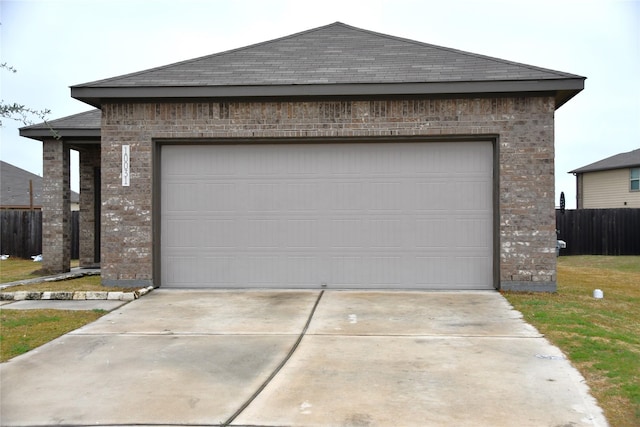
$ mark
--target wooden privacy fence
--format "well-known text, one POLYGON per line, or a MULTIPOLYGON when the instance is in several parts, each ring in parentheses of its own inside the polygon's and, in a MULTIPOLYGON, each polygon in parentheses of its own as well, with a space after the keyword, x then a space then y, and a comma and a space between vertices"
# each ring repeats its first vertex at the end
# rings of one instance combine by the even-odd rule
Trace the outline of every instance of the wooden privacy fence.
POLYGON ((567 249, 560 249, 560 255, 640 255, 640 209, 622 208, 618 209, 590 209, 566 210, 563 214, 560 210, 556 210, 556 228, 558 232, 558 239, 563 240, 567 243, 567 249))
MULTIPOLYGON (((33 256, 42 253, 42 212, 38 210, 0 210, 0 253, 9 255, 20 258, 29 259, 33 256)), ((79 256, 79 211, 73 211, 71 217, 71 258, 76 260, 79 256)))

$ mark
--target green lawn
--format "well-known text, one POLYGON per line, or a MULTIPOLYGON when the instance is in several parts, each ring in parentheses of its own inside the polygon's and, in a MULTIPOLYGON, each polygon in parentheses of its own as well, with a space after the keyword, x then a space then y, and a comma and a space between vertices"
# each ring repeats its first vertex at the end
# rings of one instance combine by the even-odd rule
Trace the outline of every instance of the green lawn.
MULTIPOLYGON (((42 263, 18 258, 11 257, 6 260, 0 260, 0 284, 21 280, 35 278, 48 275, 41 271, 42 263)), ((78 267, 78 260, 72 260, 71 267, 78 267)))
MULTIPOLYGON (((119 288, 102 286, 100 275, 92 275, 70 280, 50 282, 41 282, 33 284, 15 286, 2 289, 0 292, 4 292, 27 291, 32 292, 41 291, 66 291, 70 292, 75 291, 119 291, 128 292, 136 290, 140 288, 119 288)), ((44 275, 40 270, 41 263, 36 263, 32 261, 14 258, 9 258, 8 260, 0 261, 0 284, 27 279, 37 278, 44 275)), ((78 264, 78 260, 73 260, 71 266, 75 268, 78 264)))
POLYGON ((79 327, 96 320, 108 312, 101 310, 83 311, 61 310, 0 310, 0 363, 11 358, 27 352, 79 327))
MULTIPOLYGON (((102 310, 90 311, 60 310, 4 310, 0 309, 0 361, 4 361, 26 352, 97 319, 108 312, 102 310)), ((94 275, 65 281, 47 282, 5 288, 0 292, 27 291, 130 291, 135 290, 102 286, 100 276, 94 275)), ((31 278, 41 277, 43 273, 39 271, 41 264, 28 260, 10 258, 0 262, 0 283, 4 283, 31 278)), ((72 266, 77 266, 78 262, 73 260, 72 266)))
POLYGON ((612 426, 640 426, 640 256, 568 256, 558 258, 558 292, 554 294, 526 294, 508 293, 504 294, 514 307, 523 313, 525 320, 532 324, 552 342, 562 349, 575 366, 582 373, 612 426), (604 299, 593 299, 593 289, 601 289, 604 293, 604 299))

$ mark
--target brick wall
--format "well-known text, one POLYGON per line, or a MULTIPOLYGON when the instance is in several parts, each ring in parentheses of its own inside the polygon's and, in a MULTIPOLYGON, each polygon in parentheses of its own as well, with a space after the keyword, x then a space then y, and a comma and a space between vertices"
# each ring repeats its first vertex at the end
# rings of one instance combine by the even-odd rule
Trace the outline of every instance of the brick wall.
POLYGON ((52 273, 69 272, 70 261, 71 217, 70 206, 70 150, 65 144, 53 139, 43 141, 43 198, 42 218, 43 224, 42 245, 43 254, 42 269, 52 273))
POLYGON ((85 145, 79 150, 80 160, 80 228, 82 231, 79 236, 79 262, 81 267, 95 267, 99 265, 99 260, 96 260, 97 251, 95 245, 96 238, 95 231, 97 218, 95 218, 95 199, 96 195, 95 182, 96 167, 99 174, 100 160, 100 145, 85 145))
POLYGON ((555 290, 554 154, 553 139, 554 99, 550 97, 516 98, 430 99, 354 101, 181 103, 104 104, 102 110, 102 275, 104 283, 120 285, 153 283, 153 218, 152 213, 153 141, 158 139, 281 138, 329 138, 415 136, 436 137, 486 135, 497 136, 499 187, 498 247, 499 253, 499 286, 504 289, 555 290), (126 144, 131 148, 131 186, 121 186, 121 146, 126 144))

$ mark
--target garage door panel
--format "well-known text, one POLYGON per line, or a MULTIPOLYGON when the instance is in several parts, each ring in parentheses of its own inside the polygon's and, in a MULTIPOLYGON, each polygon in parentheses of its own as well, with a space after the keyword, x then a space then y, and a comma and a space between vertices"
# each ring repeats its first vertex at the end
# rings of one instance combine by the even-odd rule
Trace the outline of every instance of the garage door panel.
POLYGON ((163 280, 168 284, 172 284, 179 283, 186 287, 196 286, 201 280, 200 271, 201 269, 200 260, 190 255, 186 255, 182 257, 178 256, 167 256, 164 262, 163 269, 163 280))
POLYGON ((286 257, 285 263, 287 267, 286 284, 289 287, 317 287, 319 273, 321 272, 319 259, 314 256, 298 256, 292 255, 286 257))
POLYGON ((366 192, 366 184, 361 182, 340 181, 330 181, 326 182, 318 196, 322 203, 319 209, 329 210, 338 212, 343 211, 362 211, 366 206, 366 202, 368 199, 366 192))
POLYGON ((410 243, 410 236, 404 232, 406 228, 401 220, 397 219, 373 219, 368 222, 366 232, 368 238, 365 242, 367 246, 373 249, 384 248, 394 248, 398 249, 403 247, 405 243, 410 243))
POLYGON ((328 237, 328 247, 331 249, 340 249, 347 248, 362 249, 366 246, 364 221, 360 218, 352 218, 348 219, 342 218, 335 218, 327 220, 327 227, 325 233, 326 237, 328 237))
POLYGON ((415 258, 416 271, 415 276, 417 287, 423 287, 427 288, 432 287, 441 288, 445 289, 451 287, 451 267, 450 258, 434 254, 431 256, 420 256, 415 258))
POLYGON ((162 285, 170 287, 298 287, 395 288, 480 289, 492 288, 492 193, 492 144, 469 142, 465 143, 429 143, 163 146, 161 150, 161 265, 162 285))
POLYGON ((245 277, 246 283, 249 286, 262 286, 273 287, 281 285, 283 283, 281 274, 283 271, 283 260, 278 256, 250 255, 246 257, 246 262, 243 262, 242 257, 240 260, 241 264, 246 265, 243 276, 245 277))
POLYGON ((453 241, 452 243, 455 248, 477 248, 481 250, 484 249, 483 253, 486 257, 487 251, 491 248, 487 248, 486 243, 491 237, 490 233, 491 225, 490 221, 485 218, 460 218, 455 221, 456 233, 450 235, 453 241))
POLYGON ((478 282, 478 279, 491 280, 492 271, 486 263, 486 257, 474 256, 459 256, 455 258, 455 268, 452 272, 454 273, 455 280, 454 280, 458 287, 465 288, 478 282))
POLYGON ((198 187, 200 186, 181 182, 174 182, 167 184, 167 197, 164 201, 165 212, 169 213, 176 212, 187 212, 191 211, 198 212, 201 208, 201 197, 198 196, 201 192, 198 187))
MULTIPOLYGON (((220 183, 205 183, 195 186, 195 190, 198 191, 199 204, 200 212, 221 213, 226 213, 235 212, 240 209, 239 200, 236 196, 239 190, 237 185, 233 183, 224 182, 220 183)), ((185 188, 184 191, 193 191, 194 189, 185 188)))
POLYGON ((457 210, 469 210, 473 211, 484 210, 488 211, 491 210, 492 204, 492 188, 487 186, 485 180, 480 180, 479 178, 476 180, 461 180, 453 182, 451 186, 452 194, 463 194, 467 197, 457 197, 451 202, 453 203, 452 207, 457 210))
POLYGON ((275 249, 281 246, 281 240, 283 240, 283 229, 280 227, 281 223, 278 219, 273 218, 271 219, 251 219, 247 220, 246 235, 247 247, 250 249, 275 249))
POLYGON ((378 287, 382 286, 387 287, 400 287, 403 282, 403 275, 402 273, 406 264, 402 256, 374 256, 369 260, 370 274, 368 280, 371 284, 371 286, 378 287))
POLYGON ((441 178, 434 178, 433 180, 427 181, 422 180, 415 183, 413 193, 412 204, 413 210, 418 211, 433 212, 438 211, 449 212, 452 204, 457 198, 454 188, 451 182, 441 178))
POLYGON ((413 193, 409 187, 400 182, 371 182, 365 186, 366 192, 367 207, 371 210, 385 212, 402 210, 404 203, 402 202, 409 199, 410 193, 413 193))
POLYGON ((310 194, 318 195, 323 194, 321 182, 286 182, 286 204, 289 208, 289 212, 315 212, 321 209, 324 205, 321 197, 309 197, 310 194))
POLYGON ((412 230, 415 237, 415 247, 420 250, 433 248, 442 250, 451 245, 451 241, 453 229, 453 219, 444 217, 428 217, 417 219, 413 225, 412 230))
POLYGON ((404 285, 406 282, 403 272, 403 268, 406 264, 401 256, 381 256, 365 257, 354 255, 349 256, 345 255, 340 257, 332 257, 331 261, 337 266, 327 282, 333 286, 340 287, 361 289, 372 288, 398 288, 404 285))
POLYGON ((238 247, 238 237, 234 231, 235 227, 236 219, 228 218, 210 219, 209 218, 198 221, 198 228, 200 237, 202 242, 199 246, 206 250, 219 249, 230 249, 238 247))
POLYGON ((233 257, 222 255, 216 256, 204 256, 198 262, 205 267, 195 267, 199 270, 200 276, 197 277, 197 283, 205 282, 218 283, 224 286, 232 286, 237 280, 237 270, 236 266, 237 260, 233 257))
POLYGON ((194 249, 202 246, 203 240, 200 238, 201 234, 202 226, 201 222, 196 219, 183 219, 181 220, 167 220, 165 229, 166 228, 164 237, 166 244, 176 249, 185 248, 189 248, 194 249))
POLYGON ((366 163, 358 151, 356 146, 352 145, 341 150, 340 156, 334 156, 330 153, 324 151, 320 154, 327 164, 329 174, 336 177, 355 176, 361 177, 363 173, 371 172, 371 167, 370 163, 366 163))
POLYGON ((284 243, 286 247, 298 249, 308 248, 314 251, 321 240, 321 232, 320 221, 317 219, 296 219, 298 218, 288 220, 286 229, 283 233, 284 243))

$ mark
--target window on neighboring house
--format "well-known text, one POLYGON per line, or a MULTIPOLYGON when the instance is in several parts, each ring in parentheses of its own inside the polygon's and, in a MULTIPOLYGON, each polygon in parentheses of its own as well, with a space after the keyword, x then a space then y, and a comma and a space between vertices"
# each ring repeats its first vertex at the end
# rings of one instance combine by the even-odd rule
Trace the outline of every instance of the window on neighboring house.
POLYGON ((630 171, 630 190, 633 191, 639 191, 640 189, 640 168, 631 168, 630 171))

